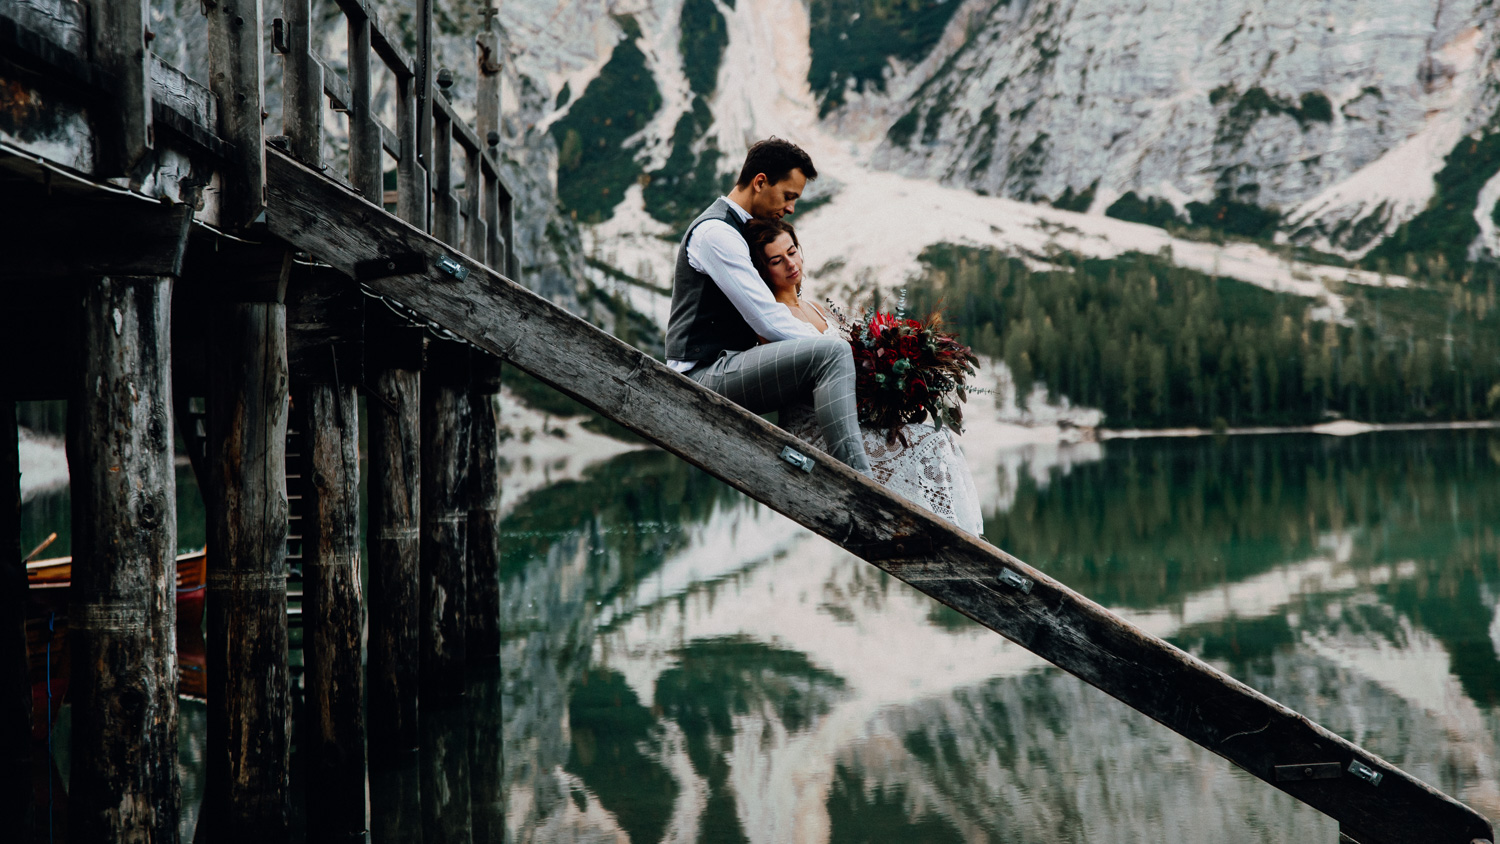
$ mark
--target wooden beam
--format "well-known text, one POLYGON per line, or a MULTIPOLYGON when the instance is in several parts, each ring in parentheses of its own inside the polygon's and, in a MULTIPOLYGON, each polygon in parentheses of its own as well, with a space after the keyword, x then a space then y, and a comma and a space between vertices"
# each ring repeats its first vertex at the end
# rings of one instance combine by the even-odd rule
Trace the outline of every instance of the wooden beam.
POLYGON ((7 215, 5 231, 0 233, 0 242, 6 245, 6 271, 9 277, 59 281, 86 276, 181 276, 194 210, 184 205, 165 205, 132 196, 105 196, 73 201, 55 199, 31 207, 30 214, 7 215), (77 232, 88 232, 88 237, 76 237, 77 232))
POLYGON ((366 828, 366 750, 363 672, 363 613, 359 567, 359 441, 357 399, 353 383, 319 379, 298 388, 303 443, 302 476, 306 479, 303 515, 303 640, 305 692, 304 761, 306 823, 309 841, 365 841, 366 828))
POLYGON ((16 405, 5 384, 0 384, 0 816, 16 820, 12 832, 22 841, 28 840, 32 824, 32 729, 31 725, 32 695, 28 671, 25 625, 27 597, 27 582, 20 544, 20 506, 18 436, 16 405))
POLYGON ((471 412, 469 400, 469 348, 455 343, 435 341, 430 344, 421 380, 421 469, 421 666, 423 717, 426 721, 426 703, 455 698, 463 694, 467 625, 467 534, 471 412))
POLYGON ((71 683, 72 711, 69 840, 83 842, 175 840, 178 827, 176 611, 176 519, 169 334, 171 276, 102 277, 85 284, 81 313, 83 354, 70 409, 68 444, 73 514, 72 600, 69 615, 72 655, 71 683))
POLYGON ((149 54, 146 46, 149 6, 148 0, 90 0, 89 7, 94 26, 93 51, 95 58, 117 82, 110 115, 104 123, 109 126, 105 171, 110 175, 128 175, 153 147, 149 54))
POLYGON ((88 56, 90 43, 87 8, 84 4, 71 0, 10 0, 0 12, 0 16, 8 17, 18 25, 46 38, 62 49, 80 57, 88 56))
MULTIPOLYGON (((262 15, 260 0, 217 0, 203 5, 208 21, 210 87, 219 102, 220 136, 234 146, 237 154, 221 172, 225 196, 221 202, 220 223, 225 229, 240 229, 256 220, 264 208, 265 149, 262 113, 264 94, 261 41, 262 15)), ((109 5, 115 0, 99 0, 109 5)))
POLYGON ((289 793, 290 711, 286 597, 288 514, 285 473, 288 400, 285 305, 274 301, 220 303, 211 337, 209 415, 209 483, 204 491, 212 553, 208 575, 207 628, 208 722, 204 801, 196 840, 203 842, 286 842, 289 838, 289 793))
POLYGON ((366 278, 369 287, 416 310, 488 353, 495 354, 932 596, 1231 761, 1264 781, 1355 828, 1380 831, 1369 844, 1461 844, 1492 837, 1489 822, 1468 807, 1185 652, 1140 630, 1027 564, 961 531, 820 453, 811 452, 816 468, 807 474, 780 459, 783 447, 809 453, 808 445, 536 295, 463 257, 456 258, 469 272, 462 281, 435 268, 452 250, 318 175, 279 155, 271 166, 272 232, 352 276, 357 263, 381 256, 420 255, 432 269, 420 274, 366 278), (1356 759, 1383 775, 1378 786, 1351 773, 1331 780, 1276 781, 1275 765, 1336 761, 1344 771, 1356 759))
POLYGON ((500 427, 500 392, 501 362, 491 355, 475 354, 473 361, 470 395, 472 418, 469 476, 470 490, 468 525, 468 574, 466 598, 468 625, 466 644, 470 664, 495 662, 500 655, 500 556, 501 552, 500 529, 501 488, 499 471, 500 427))
POLYGON ((370 748, 372 764, 382 764, 415 750, 420 742, 418 711, 421 628, 420 532, 421 518, 420 376, 426 345, 419 330, 395 327, 390 319, 376 321, 383 342, 372 346, 369 367, 373 375, 368 411, 369 422, 369 665, 368 669, 370 734, 380 737, 370 748))

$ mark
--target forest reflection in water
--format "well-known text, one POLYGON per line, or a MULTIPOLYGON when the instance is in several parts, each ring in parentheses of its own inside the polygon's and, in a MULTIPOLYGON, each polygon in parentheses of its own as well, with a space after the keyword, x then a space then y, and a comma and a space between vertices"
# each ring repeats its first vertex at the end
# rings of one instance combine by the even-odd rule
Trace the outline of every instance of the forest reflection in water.
MULTIPOLYGON (((593 468, 579 480, 543 488, 515 505, 505 523, 504 792, 508 826, 515 841, 830 841, 994 841, 1333 840, 1335 823, 666 454, 639 451, 593 468)), ((1500 436, 1488 432, 1376 433, 1347 439, 1298 435, 1105 443, 1095 462, 1061 460, 1058 466, 991 466, 1008 509, 986 513, 989 540, 1493 817, 1500 814, 1496 743, 1500 736, 1500 542, 1500 436)))
MULTIPOLYGON (((635 450, 505 503, 501 669, 476 673, 463 702, 423 710, 423 750, 400 766, 371 769, 371 831, 374 842, 461 840, 525 842, 987 842, 1334 841, 1334 822, 663 452, 635 450)), ((1118 612, 1489 815, 1500 818, 1500 612, 1500 432, 1389 432, 1341 439, 1308 435, 1121 441, 1020 453, 975 446, 989 540, 1118 612)), ((202 788, 203 706, 185 701, 181 729, 184 834, 190 836, 202 788)), ((27 530, 66 529, 65 490, 27 501, 27 530)), ((66 785, 67 709, 55 735, 57 789, 66 785)), ((179 472, 179 498, 201 519, 190 472, 179 472)), ((298 778, 292 811, 300 817, 304 784, 298 778)))

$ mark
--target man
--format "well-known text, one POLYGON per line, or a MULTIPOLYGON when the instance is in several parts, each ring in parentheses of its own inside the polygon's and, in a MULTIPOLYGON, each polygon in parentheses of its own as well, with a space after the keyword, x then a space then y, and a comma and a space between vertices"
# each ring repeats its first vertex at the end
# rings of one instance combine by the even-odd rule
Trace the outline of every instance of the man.
POLYGON ((689 227, 678 250, 666 347, 670 367, 758 414, 776 410, 809 393, 831 454, 868 477, 871 468, 858 430, 852 354, 845 340, 823 335, 778 303, 752 264, 742 227, 752 217, 778 219, 793 212, 796 201, 817 172, 808 154, 790 142, 773 137, 751 146, 735 187, 705 210, 689 227))

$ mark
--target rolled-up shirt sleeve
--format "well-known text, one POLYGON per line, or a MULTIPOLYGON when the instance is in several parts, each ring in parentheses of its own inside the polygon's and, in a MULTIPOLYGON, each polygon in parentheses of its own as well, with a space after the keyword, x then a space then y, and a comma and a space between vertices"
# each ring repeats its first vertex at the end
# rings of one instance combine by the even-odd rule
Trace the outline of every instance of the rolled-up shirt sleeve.
POLYGON ((770 341, 778 341, 822 336, 813 326, 793 316, 787 307, 775 300, 769 288, 751 263, 748 246, 743 236, 722 220, 715 219, 701 222, 692 233, 687 249, 690 267, 711 277, 758 336, 770 341))

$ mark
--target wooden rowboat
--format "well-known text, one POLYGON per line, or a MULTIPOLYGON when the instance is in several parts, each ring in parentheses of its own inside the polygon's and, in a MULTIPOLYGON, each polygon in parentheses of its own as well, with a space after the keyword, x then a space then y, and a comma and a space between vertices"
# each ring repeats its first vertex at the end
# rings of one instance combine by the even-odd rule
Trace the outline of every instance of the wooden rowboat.
MULTIPOLYGON (((29 668, 33 694, 33 736, 43 741, 67 693, 70 663, 67 616, 71 595, 72 557, 60 557, 26 563, 29 592, 26 623, 29 668)), ((201 699, 206 695, 205 648, 202 625, 206 584, 207 551, 201 550, 176 557, 177 627, 179 694, 201 699)))

